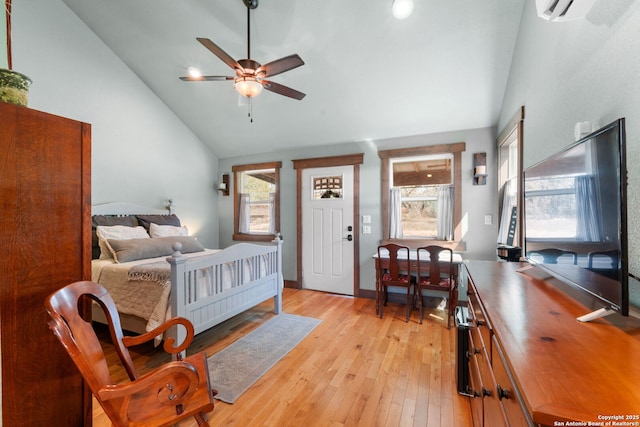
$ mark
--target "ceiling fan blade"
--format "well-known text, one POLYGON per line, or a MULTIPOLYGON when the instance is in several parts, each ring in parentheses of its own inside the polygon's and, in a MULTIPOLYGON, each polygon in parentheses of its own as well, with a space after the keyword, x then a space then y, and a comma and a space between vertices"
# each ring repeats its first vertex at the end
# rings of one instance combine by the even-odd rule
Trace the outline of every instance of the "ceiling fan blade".
POLYGON ((304 61, 296 53, 291 55, 278 59, 263 65, 256 70, 256 74, 264 73, 264 77, 271 77, 284 72, 298 67, 304 65, 304 61))
POLYGON ((205 38, 196 38, 200 43, 224 62, 229 66, 235 70, 239 70, 243 71, 243 69, 238 62, 234 59, 222 49, 209 39, 205 38))
POLYGON ((183 76, 185 77, 180 77, 181 80, 186 81, 221 81, 232 80, 236 79, 234 77, 224 76, 203 76, 197 77, 187 76, 183 76))
POLYGON ((266 80, 262 80, 263 88, 272 92, 298 100, 301 100, 307 95, 303 93, 296 90, 280 84, 266 80))

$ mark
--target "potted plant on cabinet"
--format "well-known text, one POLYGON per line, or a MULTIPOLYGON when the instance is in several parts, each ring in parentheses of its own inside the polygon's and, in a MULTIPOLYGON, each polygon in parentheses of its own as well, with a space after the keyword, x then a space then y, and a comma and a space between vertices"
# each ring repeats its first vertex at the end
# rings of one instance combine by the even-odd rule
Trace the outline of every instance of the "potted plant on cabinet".
POLYGON ((6 25, 0 25, 0 101, 26 106, 28 99, 28 91, 31 81, 27 76, 12 70, 11 43, 11 0, 4 0, 5 19, 6 25), (6 55, 1 54, 6 48, 6 55))

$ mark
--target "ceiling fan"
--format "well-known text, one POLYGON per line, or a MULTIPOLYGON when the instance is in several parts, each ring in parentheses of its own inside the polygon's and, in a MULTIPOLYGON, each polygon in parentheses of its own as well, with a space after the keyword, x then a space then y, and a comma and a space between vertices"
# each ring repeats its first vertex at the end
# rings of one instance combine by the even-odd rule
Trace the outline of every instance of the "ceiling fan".
POLYGON ((247 10, 247 59, 235 60, 220 47, 207 38, 195 38, 201 44, 234 70, 236 77, 226 76, 191 76, 179 77, 185 81, 220 81, 233 80, 235 89, 243 96, 252 98, 258 95, 263 88, 272 92, 298 100, 304 99, 306 94, 266 79, 304 65, 303 61, 296 53, 273 61, 263 65, 251 59, 250 50, 250 10, 258 7, 258 0, 243 0, 247 10))

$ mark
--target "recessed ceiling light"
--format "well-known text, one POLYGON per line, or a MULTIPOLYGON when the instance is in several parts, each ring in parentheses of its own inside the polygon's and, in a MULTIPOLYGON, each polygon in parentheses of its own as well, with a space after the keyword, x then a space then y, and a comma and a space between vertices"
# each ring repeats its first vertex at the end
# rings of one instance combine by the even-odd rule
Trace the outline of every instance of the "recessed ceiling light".
POLYGON ((394 15, 398 19, 404 19, 411 15, 413 10, 414 4, 413 0, 393 0, 392 10, 394 15))

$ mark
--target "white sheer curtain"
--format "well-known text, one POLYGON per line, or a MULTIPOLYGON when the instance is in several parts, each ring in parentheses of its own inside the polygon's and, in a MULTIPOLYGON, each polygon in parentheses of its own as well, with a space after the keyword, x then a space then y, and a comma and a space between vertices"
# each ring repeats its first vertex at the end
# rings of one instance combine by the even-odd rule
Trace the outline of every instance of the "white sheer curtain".
POLYGON ((403 238, 402 221, 401 189, 395 187, 390 189, 389 208, 389 212, 390 216, 389 221, 389 230, 390 238, 403 238))
POLYGON ((596 242, 601 241, 600 214, 598 207, 598 201, 593 176, 575 176, 575 194, 577 219, 576 224, 576 240, 583 241, 589 241, 596 242))
POLYGON ((269 193, 269 232, 270 234, 274 234, 276 230, 275 229, 275 223, 276 225, 275 217, 276 213, 275 212, 275 193, 269 193))
POLYGON ((508 236, 512 212, 513 207, 517 206, 516 178, 513 178, 505 182, 504 186, 503 201, 500 219, 500 224, 498 232, 497 243, 503 244, 507 243, 508 236))
POLYGON ((239 193, 239 206, 238 231, 241 233, 250 233, 250 195, 247 193, 239 193))
POLYGON ((438 187, 437 200, 437 240, 453 240, 453 192, 454 188, 453 185, 442 185, 438 187))

